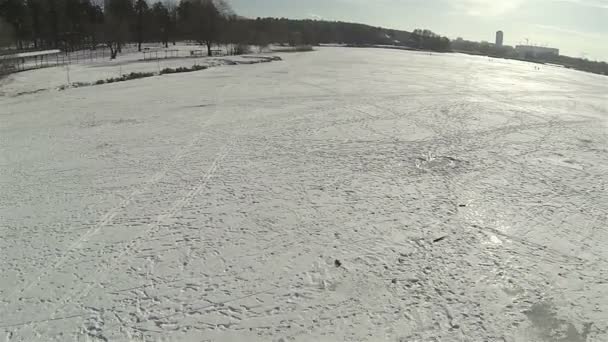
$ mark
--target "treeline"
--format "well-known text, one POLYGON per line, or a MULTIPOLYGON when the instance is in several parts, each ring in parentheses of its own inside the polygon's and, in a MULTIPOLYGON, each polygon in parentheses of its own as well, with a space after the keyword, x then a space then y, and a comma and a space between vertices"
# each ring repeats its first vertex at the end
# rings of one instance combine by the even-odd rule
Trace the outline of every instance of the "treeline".
POLYGON ((608 63, 601 61, 591 61, 586 59, 563 56, 548 56, 544 57, 542 61, 548 63, 560 64, 568 68, 575 69, 598 74, 608 75, 608 63))
POLYGON ((235 44, 263 46, 272 43, 296 45, 314 45, 326 43, 335 43, 359 46, 374 45, 399 45, 434 51, 450 51, 450 40, 427 30, 416 30, 412 33, 353 23, 310 20, 297 20, 270 18, 247 19, 237 16, 225 0, 182 0, 178 2, 154 0, 0 0, 0 24, 6 36, 0 38, 0 44, 10 42, 9 34, 19 50, 30 49, 58 48, 67 51, 97 47, 100 43, 109 46, 114 57, 126 42, 137 42, 140 48, 143 42, 162 42, 165 46, 177 40, 192 40, 206 45, 210 54, 212 44, 235 44))
POLYGON ((1 16, 0 19, 0 47, 5 46, 6 46, 12 43, 12 36, 13 38, 12 28, 8 23, 7 24, 1 16))
POLYGON ((282 18, 259 18, 255 19, 237 19, 235 34, 238 34, 242 42, 258 45, 270 43, 275 43, 297 45, 301 44, 308 45, 313 45, 334 43, 356 45, 393 44, 394 40, 392 37, 396 31, 361 24, 311 20, 294 20, 282 18))
MULTIPOLYGON (((144 42, 161 42, 166 46, 178 40, 187 40, 206 45, 209 55, 213 45, 221 44, 265 46, 269 44, 312 45, 335 43, 358 46, 377 45, 407 45, 415 48, 442 51, 449 51, 449 40, 428 30, 416 30, 412 33, 353 23, 310 20, 293 20, 282 18, 264 18, 250 19, 239 17, 225 0, 182 0, 178 2, 154 0, 0 0, 0 20, 4 21, 5 33, 10 31, 14 44, 18 50, 55 48, 70 51, 80 49, 95 48, 101 44, 110 47, 113 58, 120 52, 123 45, 130 42, 137 43, 140 48, 144 42)), ((11 40, 0 37, 0 43, 11 40)))
POLYGON ((409 40, 407 45, 420 49, 427 50, 442 52, 447 52, 451 50, 451 42, 447 37, 443 37, 429 30, 423 30, 417 29, 412 32, 409 40))
MULTIPOLYGON (((387 45, 405 46, 409 48, 442 52, 457 51, 468 53, 515 59, 524 59, 514 48, 507 46, 499 47, 487 42, 475 42, 459 39, 452 41, 429 30, 400 31, 353 23, 310 20, 294 20, 282 18, 264 18, 250 19, 239 17, 225 0, 183 0, 179 1, 159 0, 0 0, 0 46, 12 45, 19 50, 55 48, 70 51, 81 49, 94 49, 100 45, 109 46, 113 59, 125 43, 137 43, 140 49, 144 42, 160 42, 166 46, 177 41, 190 40, 207 46, 207 53, 211 55, 212 46, 220 44, 231 45, 234 53, 245 52, 250 44, 263 47, 269 44, 310 45, 334 43, 356 46, 387 45)), ((604 62, 595 62, 584 59, 561 56, 539 56, 527 59, 537 62, 550 62, 581 70, 608 75, 608 65, 604 62)))
POLYGON ((94 43, 103 22, 103 14, 102 7, 93 3, 89 0, 0 0, 0 20, 9 26, 11 37, 14 41, 18 49, 36 48, 57 48, 75 44, 76 42, 89 45, 94 43))
POLYGON ((181 39, 189 39, 210 45, 219 41, 221 31, 235 14, 224 0, 182 0, 177 6, 173 1, 129 0, 0 0, 0 25, 3 29, 0 38, 0 43, 12 42, 18 50, 53 48, 69 51, 78 49, 95 48, 101 44, 109 46, 114 57, 126 42, 137 42, 140 47, 143 42, 161 42, 168 46, 169 42, 181 39))
POLYGON ((309 20, 298 20, 267 18, 259 18, 255 20, 240 20, 241 25, 245 25, 246 29, 237 29, 237 33, 248 32, 248 35, 242 36, 247 38, 247 42, 255 45, 266 43, 283 43, 312 45, 336 43, 357 46, 386 45, 404 46, 416 49, 444 52, 450 51, 450 40, 429 30, 416 29, 412 32, 403 31, 352 23, 309 20))
MULTIPOLYGON (((0 44, 12 41, 18 50, 55 48, 67 51, 96 47, 100 44, 110 47, 114 57, 125 43, 134 42, 140 46, 146 42, 161 42, 166 46, 178 40, 190 40, 206 45, 210 54, 213 44, 235 44, 263 46, 272 43, 296 45, 313 45, 325 43, 338 43, 354 45, 399 44, 411 36, 408 32, 385 29, 361 24, 308 20, 295 20, 268 18, 248 19, 237 16, 225 0, 182 0, 178 2, 146 0, 0 0, 0 24, 3 28, 4 37, 0 37, 0 44)), ((419 45, 424 48, 430 40, 426 36, 419 45)))
POLYGON ((485 41, 481 42, 471 41, 460 38, 452 41, 451 46, 452 50, 460 52, 491 56, 499 57, 512 58, 516 58, 519 56, 517 52, 513 47, 509 46, 497 46, 494 44, 485 41))

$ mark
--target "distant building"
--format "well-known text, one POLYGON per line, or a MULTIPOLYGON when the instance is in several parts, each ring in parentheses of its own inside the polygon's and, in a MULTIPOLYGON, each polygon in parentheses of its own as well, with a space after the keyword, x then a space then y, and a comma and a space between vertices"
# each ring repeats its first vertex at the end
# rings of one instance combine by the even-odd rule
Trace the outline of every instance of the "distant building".
POLYGON ((517 45, 515 49, 521 58, 530 58, 530 57, 534 58, 546 56, 559 56, 559 49, 553 48, 525 45, 517 45))
POLYGON ((495 43, 496 47, 502 47, 503 45, 504 39, 504 35, 503 31, 497 31, 496 34, 496 39, 495 43))

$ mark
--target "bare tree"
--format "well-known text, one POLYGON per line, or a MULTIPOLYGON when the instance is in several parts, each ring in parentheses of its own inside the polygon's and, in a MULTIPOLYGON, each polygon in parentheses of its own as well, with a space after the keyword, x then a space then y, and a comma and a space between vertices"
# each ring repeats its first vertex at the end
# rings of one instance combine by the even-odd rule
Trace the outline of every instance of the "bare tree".
POLYGON ((236 16, 236 12, 235 12, 230 4, 225 0, 213 0, 213 4, 214 4, 219 14, 223 17, 227 19, 236 16))
POLYGON ((34 48, 38 48, 41 42, 42 30, 42 23, 43 9, 42 4, 40 0, 27 0, 26 5, 28 10, 31 23, 31 31, 34 48))
POLYGON ((144 25, 147 13, 149 8, 146 0, 136 0, 134 8, 136 17, 136 31, 138 47, 138 51, 142 51, 141 50, 142 43, 144 39, 144 25))
POLYGON ((90 38, 89 42, 92 49, 96 49, 101 33, 103 29, 104 17, 102 7, 94 2, 92 2, 92 6, 88 8, 87 15, 88 17, 88 21, 86 25, 86 31, 90 38))
POLYGON ((4 18, 5 22, 10 25, 15 36, 16 40, 16 44, 19 49, 24 48, 24 43, 27 39, 29 26, 28 23, 28 15, 26 6, 21 0, 4 0, 0 2, 0 17, 4 18))
POLYGON ((14 42, 14 35, 13 28, 1 18, 0 19, 0 46, 7 46, 14 42))
POLYGON ((169 11, 162 2, 158 2, 153 5, 151 9, 152 25, 152 31, 155 39, 159 40, 163 43, 165 47, 168 47, 169 36, 171 29, 171 19, 169 11))
POLYGON ((180 30, 183 35, 200 43, 206 45, 209 57, 212 55, 212 45, 218 43, 220 39, 219 29, 221 24, 222 18, 218 10, 212 0, 182 0, 178 7, 179 21, 181 26, 180 30))
POLYGON ((173 45, 176 45, 177 32, 178 20, 178 7, 174 1, 170 0, 165 0, 164 4, 167 9, 169 13, 169 17, 167 35, 167 43, 171 38, 173 45))
POLYGON ((129 23, 132 16, 133 8, 132 0, 109 0, 105 12, 105 19, 103 32, 106 43, 110 49, 111 53, 110 58, 115 59, 118 53, 121 52, 122 46, 129 40, 129 23))
POLYGON ((203 2, 202 21, 203 19, 203 30, 199 33, 201 40, 207 47, 208 52, 208 56, 212 56, 212 45, 219 43, 220 33, 219 31, 222 18, 220 14, 213 1, 208 0, 203 2))

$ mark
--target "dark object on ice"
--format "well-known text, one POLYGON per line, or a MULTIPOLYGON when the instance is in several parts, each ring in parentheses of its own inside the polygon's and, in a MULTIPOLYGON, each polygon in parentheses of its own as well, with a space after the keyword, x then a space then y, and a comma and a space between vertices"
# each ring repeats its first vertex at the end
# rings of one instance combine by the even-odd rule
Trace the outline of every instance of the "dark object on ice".
POLYGON ((337 267, 341 267, 342 264, 340 260, 336 259, 334 262, 334 265, 337 267))
POLYGON ((436 243, 441 241, 447 238, 447 236, 444 236, 437 238, 433 240, 433 243, 436 243))
POLYGON ((465 207, 468 205, 464 204, 459 204, 459 207, 465 207))
POLYGON ((395 277, 394 280, 393 278, 391 282, 394 284, 397 284, 397 280, 398 281, 395 277))

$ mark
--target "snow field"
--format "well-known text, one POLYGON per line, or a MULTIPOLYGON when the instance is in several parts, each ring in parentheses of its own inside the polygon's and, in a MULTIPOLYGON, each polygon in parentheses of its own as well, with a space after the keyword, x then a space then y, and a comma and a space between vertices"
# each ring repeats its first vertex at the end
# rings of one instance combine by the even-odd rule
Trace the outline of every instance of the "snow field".
MULTIPOLYGON (((310 53, 279 54, 284 61, 263 64, 222 66, 203 71, 58 91, 66 71, 56 68, 33 71, 0 81, 0 120, 0 335, 10 341, 291 341, 605 341, 608 337, 607 184, 607 149, 608 83, 605 77, 546 66, 537 72, 532 64, 451 54, 444 55, 375 49, 320 48, 310 53), (35 94, 13 95, 39 87, 48 89, 35 94)), ((85 64, 74 67, 75 80, 96 80, 117 67, 85 64)), ((128 61, 123 68, 129 72, 149 70, 148 63, 128 61)), ((167 67, 192 66, 192 60, 167 62, 167 67)))

